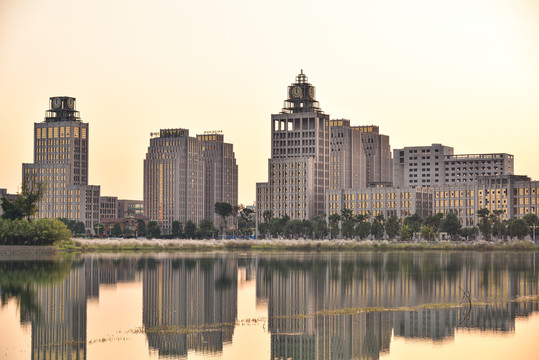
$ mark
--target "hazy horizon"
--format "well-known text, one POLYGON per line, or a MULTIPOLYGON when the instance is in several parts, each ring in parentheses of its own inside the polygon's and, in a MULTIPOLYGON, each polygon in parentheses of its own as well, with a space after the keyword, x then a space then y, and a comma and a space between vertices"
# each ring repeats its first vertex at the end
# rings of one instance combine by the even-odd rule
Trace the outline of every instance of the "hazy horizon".
POLYGON ((108 2, 101 0, 79 3, 66 0, 0 0, 0 152, 0 187, 14 193, 21 182, 22 164, 33 162, 33 125, 43 120, 50 96, 77 97, 77 110, 90 128, 89 185, 101 185, 101 195, 142 200, 143 164, 151 133, 163 128, 187 128, 193 136, 208 130, 223 130, 225 142, 233 143, 239 170, 239 202, 249 206, 255 199, 255 182, 267 182, 267 162, 270 155, 270 116, 281 111, 287 88, 302 68, 316 89, 321 108, 333 118, 348 118, 352 125, 376 124, 382 133, 390 136, 391 149, 437 143, 454 147, 456 154, 477 153, 509 153, 515 155, 515 173, 539 179, 539 166, 536 160, 536 136, 539 130, 539 3, 533 0, 462 0, 435 2, 425 0, 397 1, 311 1, 259 3, 233 0, 227 2, 203 1, 185 3, 168 0, 152 2, 123 0, 108 2))

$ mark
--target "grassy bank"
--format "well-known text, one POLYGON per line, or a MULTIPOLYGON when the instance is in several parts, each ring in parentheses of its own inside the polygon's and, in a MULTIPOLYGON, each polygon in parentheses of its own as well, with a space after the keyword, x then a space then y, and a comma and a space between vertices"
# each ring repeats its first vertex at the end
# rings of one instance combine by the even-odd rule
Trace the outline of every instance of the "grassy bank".
POLYGON ((488 242, 484 241, 466 242, 409 242, 385 241, 323 240, 183 240, 111 239, 75 239, 68 241, 57 242, 56 246, 62 251, 79 251, 83 252, 98 251, 106 252, 111 251, 232 251, 245 250, 268 251, 348 251, 377 250, 384 251, 388 250, 409 251, 435 250, 492 251, 537 251, 539 247, 527 241, 503 242, 488 242))

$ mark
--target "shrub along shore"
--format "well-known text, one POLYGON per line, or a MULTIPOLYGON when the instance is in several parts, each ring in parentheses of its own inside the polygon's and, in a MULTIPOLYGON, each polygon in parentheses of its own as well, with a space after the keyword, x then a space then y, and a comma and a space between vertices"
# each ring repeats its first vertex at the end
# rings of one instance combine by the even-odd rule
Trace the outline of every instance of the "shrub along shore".
POLYGON ((254 240, 199 240, 177 239, 170 240, 152 239, 88 239, 76 238, 70 241, 57 242, 56 244, 61 251, 228 251, 236 251, 247 250, 264 251, 268 250, 275 251, 359 251, 382 250, 414 251, 421 250, 472 250, 487 251, 494 250, 509 251, 538 250, 539 247, 528 241, 475 241, 471 242, 431 241, 410 242, 379 240, 308 240, 302 239, 296 240, 290 239, 254 240))

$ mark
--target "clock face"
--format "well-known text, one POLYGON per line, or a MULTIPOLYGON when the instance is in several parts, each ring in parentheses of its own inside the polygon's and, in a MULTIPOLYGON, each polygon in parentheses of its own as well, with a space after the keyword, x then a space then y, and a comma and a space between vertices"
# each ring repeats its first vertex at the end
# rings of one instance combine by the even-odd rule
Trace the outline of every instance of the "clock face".
POLYGON ((59 98, 54 98, 52 103, 53 107, 53 108, 57 109, 55 108, 60 108, 61 104, 61 99, 59 98))
POLYGON ((310 98, 313 99, 314 99, 315 96, 314 87, 309 87, 308 91, 309 95, 310 98))
POLYGON ((295 87, 292 87, 290 92, 292 97, 298 98, 302 96, 302 91, 301 87, 297 86, 293 86, 295 87))
POLYGON ((71 98, 70 97, 67 101, 67 105, 69 109, 73 109, 74 107, 74 100, 71 98))

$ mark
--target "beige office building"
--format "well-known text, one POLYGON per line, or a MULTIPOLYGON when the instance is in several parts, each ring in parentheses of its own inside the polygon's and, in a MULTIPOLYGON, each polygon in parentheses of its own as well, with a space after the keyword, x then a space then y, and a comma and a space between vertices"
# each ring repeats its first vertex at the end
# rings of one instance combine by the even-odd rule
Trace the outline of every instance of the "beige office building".
POLYGON ((144 215, 160 224, 163 232, 167 233, 171 231, 173 221, 187 222, 189 220, 199 223, 202 219, 216 220, 213 212, 215 201, 225 201, 237 206, 237 178, 238 170, 232 145, 224 143, 222 134, 210 134, 200 135, 196 138, 190 137, 188 129, 164 129, 152 136, 144 164, 144 215))
POLYGON ((43 122, 34 124, 34 162, 30 164, 23 164, 23 181, 32 186, 38 183, 42 183, 47 187, 42 201, 38 205, 38 211, 35 218, 64 218, 84 222, 88 233, 93 233, 95 224, 99 221, 100 201, 100 187, 88 185, 89 143, 89 128, 88 123, 83 123, 76 108, 76 99, 71 97, 50 97, 49 109, 43 122))
POLYGON ((492 212, 499 209, 502 213, 500 216, 501 220, 508 220, 514 218, 520 218, 530 213, 539 214, 539 181, 531 181, 528 176, 506 175, 486 176, 471 182, 456 184, 450 184, 433 188, 434 194, 434 212, 446 214, 450 212, 456 213, 464 227, 478 224, 479 219, 476 212, 480 209, 485 208, 492 212))
POLYGON ((202 147, 202 154, 205 168, 204 179, 204 218, 212 221, 218 226, 221 221, 221 217, 214 212, 214 206, 216 202, 227 202, 234 206, 238 205, 238 169, 232 144, 224 142, 224 135, 219 131, 208 131, 201 135, 197 135, 197 139, 202 147))
POLYGON ((350 126, 350 121, 345 119, 337 119, 335 120, 330 120, 331 135, 330 142, 331 146, 330 153, 330 189, 361 188, 365 188, 367 182, 366 169, 366 160, 361 133, 359 128, 350 126))
POLYGON ((393 163, 389 137, 388 135, 379 134, 379 127, 374 125, 355 126, 354 128, 360 131, 366 159, 366 180, 367 186, 381 184, 388 185, 392 184, 393 178, 393 163))
POLYGON ((394 215, 402 219, 415 213, 417 213, 423 217, 431 215, 433 211, 433 193, 432 189, 419 187, 411 188, 399 188, 378 186, 364 189, 351 189, 329 190, 326 193, 326 213, 328 216, 335 213, 341 214, 342 209, 351 209, 354 215, 367 215, 373 218, 378 215, 383 215, 385 219, 390 216, 394 215))
POLYGON ((329 115, 324 114, 315 98, 315 87, 309 83, 306 75, 301 72, 296 78, 295 82, 288 87, 288 97, 280 114, 271 115, 271 132, 272 136, 271 151, 271 158, 268 162, 268 182, 262 183, 257 183, 256 193, 257 205, 257 223, 262 219, 264 211, 270 210, 275 218, 287 215, 293 219, 310 219, 324 212, 324 191, 330 187, 330 132, 329 115))
POLYGON ((514 156, 506 153, 482 154, 454 154, 454 148, 438 144, 433 144, 429 146, 409 147, 394 150, 394 170, 393 185, 397 187, 423 186, 439 186, 445 184, 455 184, 472 182, 477 178, 489 176, 514 175, 514 156))

